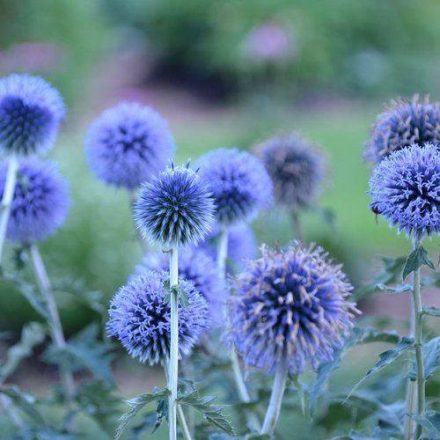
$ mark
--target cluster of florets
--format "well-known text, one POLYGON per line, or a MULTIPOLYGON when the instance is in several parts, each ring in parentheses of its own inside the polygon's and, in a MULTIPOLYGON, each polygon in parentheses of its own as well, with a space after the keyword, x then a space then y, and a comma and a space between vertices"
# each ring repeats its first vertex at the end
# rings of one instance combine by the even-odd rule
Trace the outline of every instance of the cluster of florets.
MULTIPOLYGON (((70 202, 67 184, 58 171, 54 164, 34 159, 28 159, 20 161, 7 229, 7 238, 11 241, 23 244, 30 244, 44 239, 51 235, 64 223, 70 202)), ((0 166, 0 198, 3 197, 5 186, 7 170, 7 164, 3 162, 0 166)))
POLYGON ((177 167, 171 166, 150 182, 143 186, 135 206, 135 216, 138 226, 145 236, 163 246, 172 246, 196 243, 205 237, 209 231, 215 209, 213 200, 210 192, 197 173, 188 167, 177 167))
POLYGON ((5 156, 12 153, 18 155, 26 155, 44 152, 53 146, 58 131, 59 125, 65 115, 66 110, 62 99, 58 91, 42 78, 25 74, 12 74, 0 80, 0 149, 5 156))
POLYGON ((134 103, 121 103, 107 110, 91 125, 86 140, 86 151, 89 163, 91 168, 98 178, 109 184, 131 190, 136 188, 163 170, 171 159, 175 148, 173 138, 166 121, 155 111, 151 108, 134 103))
MULTIPOLYGON (((208 302, 209 313, 212 323, 216 325, 220 324, 224 318, 224 308, 227 296, 225 284, 217 269, 215 260, 202 249, 193 247, 185 247, 180 250, 178 259, 179 275, 181 278, 192 283, 194 287, 208 302)), ((134 277, 147 271, 166 271, 169 267, 169 256, 164 253, 149 252, 143 258, 140 264, 135 267, 134 277)))
POLYGON ((427 235, 440 232, 440 156, 437 146, 432 144, 421 146, 416 145, 399 150, 380 162, 373 171, 370 183, 371 209, 377 214, 383 215, 391 224, 410 235, 421 237, 427 235))
MULTIPOLYGON (((118 339, 130 355, 142 362, 148 362, 150 365, 165 361, 169 357, 170 347, 170 322, 171 314, 169 297, 170 292, 168 275, 164 272, 146 272, 132 279, 116 293, 111 302, 107 327, 108 335, 118 339)), ((178 305, 179 322, 178 327, 179 337, 179 352, 181 356, 188 355, 207 327, 207 302, 196 290, 191 282, 181 279, 179 283, 180 295, 185 295, 187 302, 186 306, 178 305)))
POLYGON ((285 251, 273 251, 263 248, 261 258, 249 264, 247 268, 234 282, 236 294, 232 301, 231 321, 232 335, 236 348, 248 364, 273 372, 280 362, 287 362, 291 374, 300 374, 309 362, 315 369, 320 364, 331 360, 336 349, 340 348, 353 325, 353 320, 356 310, 354 304, 348 301, 352 288, 340 266, 332 264, 323 250, 312 246, 307 249, 296 243, 285 251))
POLYGON ((416 96, 410 101, 403 100, 393 101, 391 104, 384 112, 379 115, 376 122, 371 131, 370 138, 366 145, 365 157, 376 164, 392 153, 402 148, 415 144, 423 145, 426 143, 440 144, 440 103, 430 103, 427 98, 423 102, 416 96))
POLYGON ((216 218, 220 224, 229 226, 244 221, 248 221, 255 217, 259 210, 265 207, 270 203, 272 195, 272 183, 261 161, 249 153, 235 149, 218 149, 203 156, 200 161, 200 174, 202 179, 209 188, 213 195, 216 207, 216 218))
POLYGON ((320 185, 324 177, 324 172, 325 168, 323 155, 313 146, 297 135, 291 134, 292 135, 275 137, 268 140, 256 148, 272 180, 274 187, 274 194, 277 202, 292 209, 308 207, 315 202, 320 189, 320 185))

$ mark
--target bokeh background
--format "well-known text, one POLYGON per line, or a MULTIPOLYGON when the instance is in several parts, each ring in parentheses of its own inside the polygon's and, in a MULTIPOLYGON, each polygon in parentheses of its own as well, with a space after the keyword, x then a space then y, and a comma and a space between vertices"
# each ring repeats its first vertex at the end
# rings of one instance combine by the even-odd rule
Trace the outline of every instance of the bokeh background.
MULTIPOLYGON (((334 257, 342 262, 356 286, 366 280, 380 255, 408 253, 409 246, 404 236, 398 236, 370 212, 367 192, 369 167, 362 159, 363 146, 376 115, 390 99, 417 93, 438 99, 440 90, 440 2, 433 0, 418 2, 410 0, 335 0, 328 4, 318 0, 46 0, 0 0, 0 75, 16 72, 32 72, 46 77, 61 91, 69 107, 68 118, 51 157, 59 162, 70 183, 73 202, 67 225, 42 247, 50 274, 78 284, 78 288, 101 291, 109 298, 124 281, 141 254, 133 229, 128 194, 105 186, 93 177, 86 163, 83 144, 88 124, 105 108, 122 100, 136 100, 155 107, 168 119, 177 143, 177 162, 196 158, 207 150, 222 146, 236 146, 246 149, 274 134, 298 131, 323 148, 328 158, 329 173, 318 210, 304 214, 302 219, 307 240, 324 244, 334 257)), ((36 318, 29 306, 10 286, 1 285, 0 328, 17 332, 25 322, 36 318)), ((262 215, 254 224, 259 240, 270 244, 287 243, 292 236, 287 214, 273 210, 262 215)), ((75 332, 93 317, 70 297, 59 294, 58 298, 68 332, 75 332)), ((393 313, 401 321, 407 315, 400 298, 369 306, 373 314, 393 313)), ((435 252, 438 243, 430 242, 427 246, 435 252)))

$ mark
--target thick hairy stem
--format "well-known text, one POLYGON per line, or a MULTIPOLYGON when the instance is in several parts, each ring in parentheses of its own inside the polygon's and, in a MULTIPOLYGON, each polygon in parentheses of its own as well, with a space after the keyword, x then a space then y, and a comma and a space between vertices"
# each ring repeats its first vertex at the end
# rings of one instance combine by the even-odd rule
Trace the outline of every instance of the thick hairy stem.
POLYGON ((296 210, 292 210, 291 212, 292 232, 293 230, 294 239, 298 241, 303 242, 303 237, 301 225, 298 211, 296 210))
MULTIPOLYGON (((251 402, 251 398, 243 377, 237 353, 233 347, 231 350, 230 356, 235 384, 239 394, 240 400, 245 403, 251 402)), ((221 278, 226 279, 226 267, 228 252, 228 230, 223 226, 220 236, 218 245, 217 262, 218 271, 221 278)), ((246 415, 249 426, 258 431, 260 425, 258 419, 255 414, 248 411, 246 415)))
MULTIPOLYGON (((59 315, 52 289, 42 257, 36 244, 32 244, 30 250, 31 258, 36 278, 42 295, 46 303, 50 321, 50 327, 53 341, 58 348, 64 349, 66 345, 65 339, 59 315)), ((61 380, 63 384, 65 394, 67 401, 71 403, 75 394, 75 386, 72 373, 67 368, 60 366, 60 372, 61 380)))
POLYGON ((278 365, 275 376, 273 387, 269 404, 265 417, 262 429, 260 434, 267 434, 271 436, 273 435, 275 430, 280 413, 287 380, 288 372, 288 365, 285 360, 278 365))
POLYGON ((8 161, 8 165, 5 185, 0 207, 0 264, 1 266, 4 245, 6 237, 7 227, 16 183, 17 174, 19 163, 17 158, 13 155, 11 155, 8 161))
POLYGON ((171 317, 170 354, 168 374, 168 387, 170 392, 169 401, 169 440, 177 440, 177 402, 178 376, 178 251, 177 247, 173 247, 170 252, 170 287, 171 291, 170 295, 171 317))

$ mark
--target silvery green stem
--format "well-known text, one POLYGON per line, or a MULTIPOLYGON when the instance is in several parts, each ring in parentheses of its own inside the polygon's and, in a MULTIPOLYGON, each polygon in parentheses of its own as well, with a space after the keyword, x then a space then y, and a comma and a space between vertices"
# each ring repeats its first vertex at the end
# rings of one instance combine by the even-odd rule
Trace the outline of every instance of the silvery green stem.
MULTIPOLYGON (((30 247, 31 258, 36 278, 42 295, 47 306, 50 322, 50 327, 53 341, 59 349, 64 349, 66 345, 65 339, 57 307, 50 282, 45 266, 38 248, 36 244, 32 244, 30 247)), ((75 386, 72 374, 69 370, 61 366, 60 369, 60 374, 67 401, 71 402, 75 393, 75 386)))
POLYGON ((168 374, 169 374, 168 387, 170 392, 169 401, 169 440, 177 440, 177 402, 178 374, 178 251, 177 247, 173 247, 170 251, 170 297, 171 317, 170 354, 168 374))
MULTIPOLYGON (((238 357, 235 348, 232 348, 230 355, 233 373, 236 386, 241 401, 245 403, 251 402, 251 398, 243 377, 238 357)), ((226 278, 226 265, 228 253, 228 232, 226 227, 222 227, 218 244, 217 265, 220 277, 224 279, 226 278)), ((248 412, 246 415, 249 425, 258 431, 260 425, 258 419, 254 413, 248 412)))
POLYGON ((294 239, 301 242, 303 241, 303 237, 301 225, 298 211, 294 208, 291 212, 292 229, 293 231, 294 239))
POLYGON ((280 413, 288 375, 288 363, 285 361, 279 363, 275 375, 274 383, 268 408, 265 417, 262 429, 260 434, 267 434, 271 436, 273 435, 275 430, 280 413))
POLYGON ((11 155, 8 160, 6 180, 3 195, 1 202, 0 209, 0 266, 2 260, 3 250, 6 237, 7 228, 16 182, 19 163, 17 158, 15 155, 11 155))

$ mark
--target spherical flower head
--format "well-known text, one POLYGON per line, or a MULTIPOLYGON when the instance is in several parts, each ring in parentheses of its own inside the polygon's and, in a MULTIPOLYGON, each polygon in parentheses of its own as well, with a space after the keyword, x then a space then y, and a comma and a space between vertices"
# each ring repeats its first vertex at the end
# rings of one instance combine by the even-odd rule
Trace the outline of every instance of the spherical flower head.
POLYGON ((376 164, 393 152, 409 145, 416 144, 422 145, 426 143, 440 144, 440 104, 436 103, 430 103, 426 97, 422 102, 416 95, 411 101, 402 100, 394 101, 391 104, 383 113, 378 116, 377 120, 370 133, 370 138, 366 145, 365 157, 376 164))
MULTIPOLYGON (((210 324, 217 326, 224 321, 224 308, 226 301, 226 291, 224 282, 218 272, 215 260, 203 250, 195 247, 185 247, 179 251, 178 265, 179 267, 179 276, 183 279, 192 283, 195 289, 207 300, 209 312, 210 324)), ((148 271, 167 271, 169 267, 169 257, 166 253, 149 252, 143 258, 140 264, 135 267, 134 277, 148 271)))
MULTIPOLYGON (((67 184, 52 162, 43 161, 31 158, 20 161, 17 177, 7 230, 7 239, 13 242, 28 244, 43 240, 54 233, 65 222, 70 202, 67 184)), ((0 166, 0 198, 3 197, 7 172, 7 164, 3 162, 0 166)))
POLYGON ((261 161, 249 153, 235 149, 217 149, 203 156, 200 161, 200 174, 203 180, 209 187, 213 194, 216 206, 216 216, 219 223, 228 226, 253 219, 260 209, 269 205, 272 195, 272 184, 270 178, 261 161))
POLYGON ((274 187, 274 194, 277 202, 292 209, 308 207, 315 203, 325 173, 324 156, 314 146, 308 143, 298 136, 292 135, 277 137, 270 139, 258 147, 258 152, 272 180, 274 187))
POLYGON ((208 188, 201 180, 198 174, 188 167, 177 167, 171 166, 150 182, 144 184, 134 208, 136 223, 145 236, 165 247, 170 247, 195 243, 204 238, 210 229, 214 213, 214 203, 208 188))
POLYGON ((315 369, 322 363, 332 360, 335 350, 342 346, 353 325, 354 314, 356 310, 353 304, 347 301, 352 289, 340 267, 327 259, 327 255, 322 249, 313 247, 305 248, 297 244, 284 251, 273 251, 263 248, 261 258, 249 264, 247 269, 234 282, 237 295, 233 298, 231 323, 233 339, 236 347, 248 364, 274 372, 279 362, 287 362, 291 374, 301 374, 308 363, 315 369))
MULTIPOLYGON (((132 279, 116 293, 110 304, 109 317, 107 324, 107 334, 119 340, 130 355, 143 363, 147 362, 151 365, 164 361, 169 357, 170 345, 170 316, 171 312, 169 298, 169 278, 166 272, 146 272, 132 279)), ((179 318, 179 352, 180 356, 188 355, 193 347, 198 341, 207 326, 207 302, 197 291, 189 281, 179 280, 179 291, 184 293, 188 300, 186 306, 178 305, 179 318)))
POLYGON ((369 191, 372 201, 370 206, 374 213, 383 215, 392 225, 412 236, 422 237, 422 236, 440 232, 440 154, 436 145, 429 144, 422 146, 414 145, 395 152, 379 163, 374 170, 369 183, 370 191, 369 191))
POLYGON ((103 112, 92 124, 86 138, 86 152, 91 169, 97 177, 108 184, 129 189, 137 188, 144 182, 149 180, 163 170, 174 154, 175 144, 167 123, 160 114, 148 107, 135 103, 121 103, 103 112))
MULTIPOLYGON (((245 223, 241 223, 228 228, 228 244, 227 267, 228 272, 236 273, 243 269, 244 266, 247 261, 253 259, 257 256, 257 241, 254 233, 251 227, 245 223)), ((215 225, 204 241, 199 246, 215 260, 217 257, 217 251, 220 234, 220 229, 218 225, 215 225)))
POLYGON ((25 74, 13 74, 0 79, 0 151, 7 155, 13 153, 19 155, 27 155, 44 152, 51 148, 54 144, 60 123, 65 116, 66 110, 61 96, 58 91, 42 78, 25 74))

